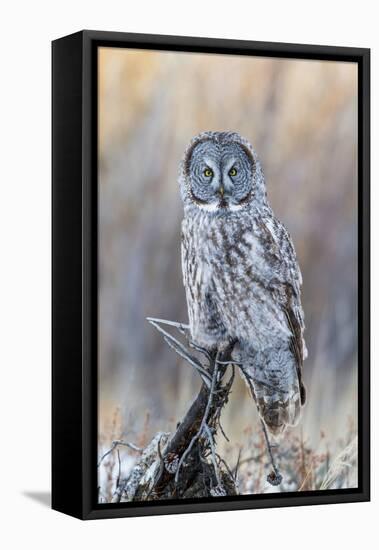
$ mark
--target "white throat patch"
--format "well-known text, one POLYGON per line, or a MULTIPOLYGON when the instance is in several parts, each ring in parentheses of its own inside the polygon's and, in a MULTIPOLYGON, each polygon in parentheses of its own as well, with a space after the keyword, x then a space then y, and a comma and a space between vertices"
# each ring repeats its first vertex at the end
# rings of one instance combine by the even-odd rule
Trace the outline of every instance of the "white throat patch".
MULTIPOLYGON (((198 208, 205 211, 210 212, 215 212, 224 208, 220 207, 218 202, 214 202, 216 203, 206 204, 197 204, 198 208)), ((241 210, 243 207, 243 205, 235 204, 228 204, 228 206, 224 209, 234 212, 241 210)))

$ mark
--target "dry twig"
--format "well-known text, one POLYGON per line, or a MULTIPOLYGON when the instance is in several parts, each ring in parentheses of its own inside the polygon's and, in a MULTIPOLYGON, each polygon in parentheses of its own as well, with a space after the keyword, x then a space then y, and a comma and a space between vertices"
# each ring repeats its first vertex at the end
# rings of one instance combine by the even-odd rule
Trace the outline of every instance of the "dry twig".
POLYGON ((143 449, 139 447, 132 443, 124 441, 125 440, 117 440, 113 441, 110 449, 103 454, 99 461, 97 465, 97 467, 99 467, 105 458, 115 450, 119 445, 128 447, 129 448, 137 452, 142 453, 143 449))

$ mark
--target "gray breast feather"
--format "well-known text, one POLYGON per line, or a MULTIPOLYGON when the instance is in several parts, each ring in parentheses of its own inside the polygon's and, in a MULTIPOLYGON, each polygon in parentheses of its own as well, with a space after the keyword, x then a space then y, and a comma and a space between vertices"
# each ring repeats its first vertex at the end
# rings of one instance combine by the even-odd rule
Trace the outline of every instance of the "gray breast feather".
POLYGON ((189 309, 190 325, 193 331, 193 336, 205 340, 215 335, 213 329, 211 335, 201 334, 202 329, 206 330, 209 315, 214 319, 218 312, 218 325, 223 327, 220 337, 228 336, 250 344, 256 349, 263 349, 270 345, 273 339, 288 340, 291 336, 285 308, 289 300, 299 310, 298 297, 301 277, 295 261, 287 257, 294 249, 282 234, 268 242, 268 229, 262 230, 263 220, 244 219, 240 214, 234 218, 232 216, 227 225, 221 218, 210 218, 199 215, 193 220, 185 220, 183 224, 182 256, 184 281, 189 309), (282 257, 285 252, 287 258, 282 257))
POLYGON ((300 297, 301 276, 292 242, 286 230, 268 209, 267 215, 254 218, 248 213, 228 216, 227 223, 223 217, 211 217, 200 212, 182 222, 182 249, 183 279, 186 292, 192 338, 200 345, 211 348, 216 347, 231 339, 238 341, 239 360, 244 362, 246 376, 250 378, 259 412, 272 432, 278 434, 286 424, 295 425, 299 416, 300 406, 305 400, 305 392, 302 380, 302 363, 306 353, 303 337, 304 323, 300 297))

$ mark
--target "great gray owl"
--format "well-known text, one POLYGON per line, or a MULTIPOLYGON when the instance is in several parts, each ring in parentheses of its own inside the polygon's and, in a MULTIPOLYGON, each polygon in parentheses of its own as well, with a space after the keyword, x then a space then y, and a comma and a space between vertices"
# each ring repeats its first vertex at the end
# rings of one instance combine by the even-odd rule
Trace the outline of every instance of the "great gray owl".
POLYGON ((232 341, 236 343, 233 359, 241 363, 243 372, 249 379, 260 416, 273 434, 279 434, 289 425, 294 426, 299 418, 301 407, 305 402, 305 389, 302 378, 302 365, 307 353, 303 337, 304 323, 300 295, 301 275, 292 241, 284 226, 276 219, 267 200, 264 176, 257 155, 247 140, 233 132, 204 132, 192 139, 186 151, 180 168, 179 182, 184 208, 184 218, 182 224, 182 265, 191 336, 195 343, 208 349, 222 348, 232 341))

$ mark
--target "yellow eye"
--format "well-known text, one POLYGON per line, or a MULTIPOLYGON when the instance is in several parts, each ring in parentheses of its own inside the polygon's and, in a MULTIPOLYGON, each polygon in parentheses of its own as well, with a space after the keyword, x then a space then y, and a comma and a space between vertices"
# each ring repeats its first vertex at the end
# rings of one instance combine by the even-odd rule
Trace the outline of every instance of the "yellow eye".
POLYGON ((204 171, 204 175, 208 178, 208 177, 212 177, 213 176, 213 172, 210 168, 206 168, 204 171))
POLYGON ((236 168, 232 167, 234 168, 231 168, 229 172, 229 176, 233 177, 237 175, 237 171, 236 168))

